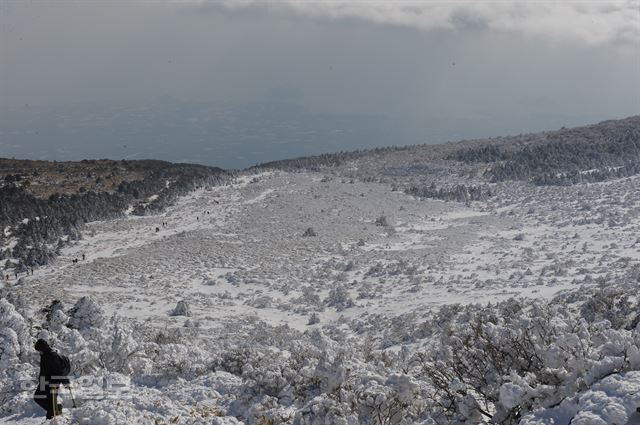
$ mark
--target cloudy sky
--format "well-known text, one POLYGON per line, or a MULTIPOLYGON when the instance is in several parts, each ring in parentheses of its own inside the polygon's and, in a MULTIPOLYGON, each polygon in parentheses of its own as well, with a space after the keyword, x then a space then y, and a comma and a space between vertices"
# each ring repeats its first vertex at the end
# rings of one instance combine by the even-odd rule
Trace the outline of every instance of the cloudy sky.
MULTIPOLYGON (((299 105, 311 114, 362 115, 411 118, 414 126, 425 116, 448 120, 449 126, 440 132, 442 138, 470 137, 477 125, 478 136, 499 135, 506 132, 555 129, 559 125, 573 125, 640 114, 640 1, 546 1, 442 2, 390 0, 386 1, 206 0, 107 1, 24 1, 0 0, 0 108, 18 108, 107 102, 125 105, 166 97, 185 102, 285 102, 299 105), (453 121, 460 131, 451 131, 453 121)), ((6 130, 0 134, 6 143, 9 137, 6 130)))

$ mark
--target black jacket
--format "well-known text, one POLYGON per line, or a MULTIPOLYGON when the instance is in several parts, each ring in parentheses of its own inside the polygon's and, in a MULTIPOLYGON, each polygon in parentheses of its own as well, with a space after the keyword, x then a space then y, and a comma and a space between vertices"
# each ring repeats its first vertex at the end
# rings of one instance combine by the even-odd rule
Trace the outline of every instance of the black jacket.
POLYGON ((62 360, 59 355, 51 349, 41 352, 40 369, 39 375, 40 379, 44 379, 48 384, 66 384, 70 382, 67 377, 58 375, 63 368, 62 360))

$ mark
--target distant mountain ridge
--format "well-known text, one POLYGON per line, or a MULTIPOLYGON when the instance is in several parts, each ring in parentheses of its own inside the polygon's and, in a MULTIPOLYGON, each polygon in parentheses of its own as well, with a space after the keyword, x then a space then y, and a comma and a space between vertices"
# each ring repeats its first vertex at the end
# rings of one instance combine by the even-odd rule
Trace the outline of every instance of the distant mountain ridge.
POLYGON ((404 156, 414 168, 413 175, 420 174, 416 169, 422 167, 425 173, 433 169, 426 165, 436 162, 453 168, 456 163, 483 166, 482 175, 487 182, 514 180, 529 181, 537 185, 566 185, 580 182, 599 181, 633 175, 640 173, 640 115, 618 120, 608 120, 597 124, 548 132, 542 132, 486 139, 468 140, 453 143, 380 148, 296 158, 270 162, 257 165, 256 169, 276 169, 291 170, 306 169, 317 170, 339 166, 351 160, 380 157, 380 173, 388 167, 384 160, 392 156, 404 156))

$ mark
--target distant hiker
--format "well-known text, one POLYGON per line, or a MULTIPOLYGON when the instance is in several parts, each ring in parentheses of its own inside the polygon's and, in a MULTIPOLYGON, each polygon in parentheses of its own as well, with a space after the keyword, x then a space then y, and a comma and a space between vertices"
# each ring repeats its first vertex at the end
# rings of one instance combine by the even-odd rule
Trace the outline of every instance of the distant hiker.
POLYGON ((83 262, 86 258, 86 256, 83 252, 82 257, 83 262))
POLYGON ((35 345, 35 349, 41 354, 40 363, 40 368, 38 381, 38 385, 34 394, 34 401, 46 411, 46 418, 49 419, 62 414, 62 405, 58 403, 57 394, 61 384, 69 384, 68 375, 70 371, 70 364, 68 359, 53 351, 47 342, 40 338, 35 345))
POLYGON ((35 269, 31 268, 31 273, 32 277, 34 274, 34 270, 35 269))
POLYGON ((197 218, 197 221, 199 221, 199 216, 195 217, 197 218))

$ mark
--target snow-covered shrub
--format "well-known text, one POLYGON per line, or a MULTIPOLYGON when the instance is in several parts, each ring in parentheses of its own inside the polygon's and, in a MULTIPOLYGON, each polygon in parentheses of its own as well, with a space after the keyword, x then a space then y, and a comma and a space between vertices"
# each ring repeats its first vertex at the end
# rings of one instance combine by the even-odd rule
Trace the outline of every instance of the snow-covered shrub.
POLYGON ((324 393, 333 393, 339 390, 345 382, 347 377, 347 373, 346 366, 343 359, 340 357, 333 359, 326 357, 319 359, 319 361, 315 368, 314 377, 319 380, 320 386, 320 391, 324 393))
POLYGON ((304 237, 313 237, 317 236, 317 234, 313 227, 308 227, 302 235, 304 237))
POLYGON ((66 307, 62 301, 55 299, 57 300, 53 300, 51 304, 43 309, 42 312, 45 313, 45 318, 46 322, 50 322, 53 314, 57 311, 63 311, 63 312, 67 310, 66 307))
POLYGON ((351 411, 348 405, 324 396, 318 396, 307 402, 302 408, 297 411, 292 425, 324 425, 328 424, 339 425, 359 425, 361 424, 356 413, 351 411))
POLYGON ((21 314, 17 312, 13 304, 9 303, 10 302, 3 298, 0 301, 0 333, 3 342, 0 346, 0 366, 4 362, 12 359, 19 360, 26 360, 29 353, 33 351, 32 344, 32 340, 29 333, 30 326, 21 314))
POLYGON ((375 225, 378 226, 384 227, 388 227, 389 225, 387 218, 385 215, 382 215, 375 220, 375 225))
POLYGON ((629 325, 633 322, 640 320, 640 313, 634 304, 631 299, 632 294, 621 288, 612 287, 603 289, 595 292, 585 299, 581 307, 581 315, 587 320, 591 322, 606 320, 610 322, 612 327, 617 328, 629 325))
POLYGON ((354 306, 354 303, 349 294, 348 290, 344 286, 340 285, 331 289, 328 295, 324 300, 325 305, 331 307, 335 307, 339 311, 349 308, 354 306))
POLYGON ((270 308, 273 306, 274 302, 273 298, 270 296, 266 295, 262 295, 250 300, 248 300, 244 303, 258 309, 270 308))
POLYGON ((215 279, 209 278, 205 278, 202 284, 206 286, 213 286, 217 285, 217 281, 215 279))
POLYGON ((320 297, 315 291, 312 286, 306 286, 302 288, 302 292, 301 296, 292 300, 292 303, 297 304, 301 304, 306 306, 313 307, 317 311, 321 311, 325 308, 320 297))
POLYGON ((144 345, 137 340, 130 325, 114 316, 113 321, 114 324, 111 333, 110 343, 105 351, 101 352, 103 364, 108 365, 108 369, 131 375, 134 371, 139 373, 145 371, 148 367, 147 362, 140 362, 139 359, 144 353, 144 345))
POLYGON ((151 365, 155 373, 159 374, 164 379, 171 379, 177 377, 188 379, 193 379, 203 374, 209 369, 210 353, 205 352, 199 347, 190 344, 178 343, 173 344, 165 344, 160 346, 154 347, 156 351, 151 365))
POLYGON ((317 313, 313 312, 309 317, 307 324, 309 326, 317 324, 320 322, 320 319, 317 313))
POLYGON ((90 297, 86 296, 79 299, 74 306, 69 312, 70 319, 68 324, 73 328, 79 330, 81 333, 87 331, 92 328, 97 328, 103 325, 105 321, 103 309, 90 297))
POLYGON ((578 394, 574 397, 567 398, 557 405, 538 409, 534 412, 524 416, 519 425, 538 425, 548 423, 567 423, 585 425, 633 424, 631 419, 640 403, 640 372, 634 371, 622 374, 618 374, 606 377, 587 390, 578 394))
POLYGON ((185 300, 179 300, 175 307, 170 313, 171 316, 182 316, 191 317, 192 313, 191 314, 190 308, 188 304, 185 300))
POLYGON ((35 353, 29 333, 29 325, 22 315, 17 312, 13 305, 4 298, 0 298, 0 412, 19 411, 27 402, 22 391, 21 384, 31 379, 36 371, 35 366, 29 363, 35 353))
MULTIPOLYGON (((457 312, 441 325, 439 340, 433 347, 414 356, 414 373, 433 385, 433 398, 436 402, 435 413, 440 412, 449 421, 476 420, 489 420, 496 423, 515 424, 526 414, 542 406, 553 405, 594 385, 612 374, 618 374, 634 368, 637 343, 631 331, 624 329, 632 317, 617 322, 623 329, 613 329, 609 320, 591 321, 600 317, 598 305, 583 304, 580 310, 570 309, 561 297, 554 302, 535 301, 529 305, 513 300, 483 307, 469 306, 457 312)), ((599 300, 604 294, 597 292, 582 296, 599 300)), ((627 305, 614 297, 609 301, 616 305, 627 305)))
POLYGON ((357 299, 373 299, 377 297, 378 295, 376 290, 371 283, 366 282, 362 284, 358 290, 358 294, 357 299))
POLYGON ((389 424, 412 423, 419 416, 422 405, 420 400, 419 387, 410 376, 393 374, 386 378, 378 377, 367 377, 362 379, 362 383, 356 388, 357 406, 360 423, 383 424, 389 424))

